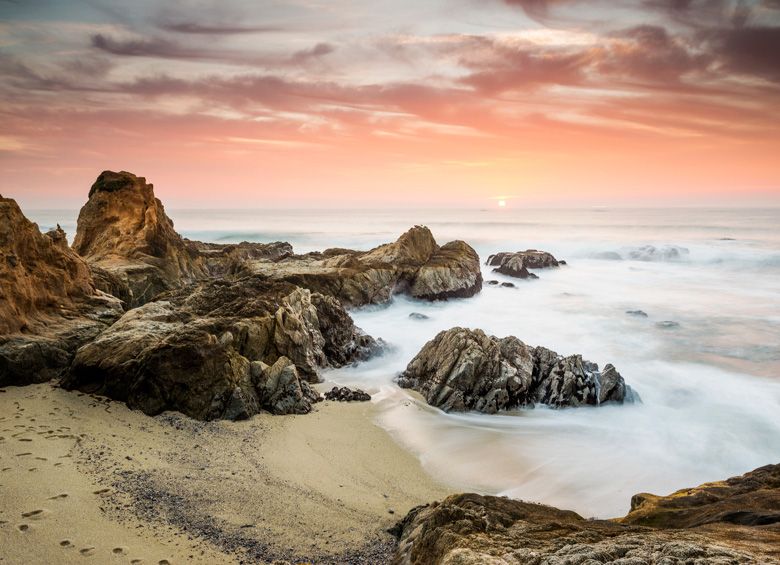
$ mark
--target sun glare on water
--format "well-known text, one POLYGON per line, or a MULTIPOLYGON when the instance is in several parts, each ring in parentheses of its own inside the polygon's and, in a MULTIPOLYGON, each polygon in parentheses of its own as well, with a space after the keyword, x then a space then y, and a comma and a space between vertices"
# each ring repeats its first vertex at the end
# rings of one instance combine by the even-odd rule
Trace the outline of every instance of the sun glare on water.
POLYGON ((502 208, 506 207, 506 201, 504 200, 498 200, 498 205, 501 209, 502 208))

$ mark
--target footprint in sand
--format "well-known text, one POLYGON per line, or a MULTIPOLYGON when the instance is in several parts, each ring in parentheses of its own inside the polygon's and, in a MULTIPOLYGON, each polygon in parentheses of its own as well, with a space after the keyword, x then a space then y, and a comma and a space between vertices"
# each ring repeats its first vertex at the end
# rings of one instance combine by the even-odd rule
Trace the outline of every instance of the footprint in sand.
POLYGON ((32 442, 33 440, 29 438, 19 438, 18 441, 23 442, 32 442))
POLYGON ((79 551, 82 555, 87 556, 93 555, 95 551, 95 547, 89 547, 83 548, 79 550, 79 551))
POLYGON ((18 530, 22 532, 25 532, 29 530, 29 525, 25 524, 21 524, 17 526, 18 530))
POLYGON ((48 459, 44 457, 35 457, 36 460, 45 461, 49 460, 48 459))
POLYGON ((28 456, 33 454, 30 452, 26 452, 22 453, 16 454, 17 457, 28 456))
POLYGON ((28 518, 39 519, 43 518, 51 512, 46 509, 38 509, 22 513, 22 518, 28 518))
POLYGON ((110 492, 110 489, 108 488, 103 488, 92 492, 94 493, 92 494, 101 495, 99 494, 104 494, 110 492))
POLYGON ((124 547, 115 547, 111 552, 115 555, 124 555, 128 553, 128 548, 124 547))
POLYGON ((50 497, 49 496, 49 500, 54 500, 67 498, 69 495, 66 493, 62 493, 54 496, 50 497))
POLYGON ((158 562, 158 565, 170 565, 170 561, 166 560, 168 559, 163 559, 158 562))
POLYGON ((71 541, 66 539, 59 542, 59 545, 64 548, 68 548, 73 547, 73 545, 71 541))
POLYGON ((137 565, 141 563, 142 563, 142 559, 133 559, 130 561, 131 565, 137 565))

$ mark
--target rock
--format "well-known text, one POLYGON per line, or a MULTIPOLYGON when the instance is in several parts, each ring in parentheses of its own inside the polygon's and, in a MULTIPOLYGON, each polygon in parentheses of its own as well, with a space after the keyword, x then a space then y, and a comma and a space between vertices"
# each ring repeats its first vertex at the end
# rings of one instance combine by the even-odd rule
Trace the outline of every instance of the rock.
POLYGON ((512 256, 504 261, 499 267, 493 269, 493 271, 502 274, 516 278, 525 279, 535 279, 539 276, 529 272, 523 261, 522 257, 512 256))
POLYGON ((646 245, 636 248, 632 248, 627 251, 627 255, 629 259, 644 261, 676 261, 689 254, 689 250, 685 247, 671 246, 656 247, 652 245, 646 245))
POLYGON ((499 283, 499 281, 497 280, 488 280, 487 283, 489 285, 498 285, 499 283))
POLYGON ((403 293, 423 300, 445 300, 451 298, 472 296, 481 290, 482 280, 478 254, 464 242, 455 241, 439 247, 427 227, 415 226, 404 234, 395 242, 364 252, 341 249, 329 249, 323 252, 292 256, 276 261, 266 259, 247 262, 244 266, 246 272, 264 275, 274 279, 286 281, 322 294, 338 298, 346 308, 386 302, 395 294, 403 293))
POLYGON ((155 300, 125 313, 116 323, 79 350, 62 385, 66 388, 105 395, 151 415, 167 410, 177 410, 196 419, 237 418, 248 417, 263 409, 276 413, 305 413, 316 396, 305 381, 317 381, 319 368, 347 364, 367 357, 378 350, 380 344, 360 331, 336 299, 315 294, 288 283, 251 276, 233 280, 210 279, 159 295, 155 300))
POLYGON ((625 313, 629 315, 640 317, 648 317, 647 313, 641 310, 627 310, 625 313))
POLYGON ((573 563, 598 563, 685 565, 691 563, 712 565, 777 563, 780 556, 780 518, 777 510, 780 506, 780 465, 771 465, 733 479, 681 491, 668 497, 636 496, 632 500, 632 511, 624 518, 616 520, 587 520, 575 513, 544 505, 497 497, 472 494, 453 495, 442 501, 414 508, 390 531, 400 539, 392 564, 397 565, 471 565, 484 564, 519 565, 528 563, 558 565, 573 563))
POLYGON ((509 282, 504 282, 499 286, 507 288, 514 288, 517 286, 513 283, 509 282))
POLYGON ((660 321, 655 324, 657 328, 666 329, 675 329, 680 327, 679 323, 674 321, 670 321, 666 320, 667 321, 660 321))
POLYGON ((369 394, 359 389, 352 390, 347 387, 333 387, 331 391, 326 392, 324 396, 326 400, 337 401, 368 401, 372 398, 369 394))
POLYGON ((426 320, 430 319, 430 317, 424 314, 415 312, 413 312, 409 314, 409 318, 415 320, 426 320))
POLYGON ((550 253, 533 249, 515 252, 502 252, 495 254, 489 256, 486 264, 490 266, 501 267, 509 261, 515 261, 523 265, 528 269, 535 269, 557 267, 562 264, 566 264, 565 261, 559 261, 550 253))
POLYGON ((207 272, 197 254, 192 251, 176 231, 161 202, 155 197, 152 184, 147 183, 145 178, 124 172, 103 171, 89 190, 89 201, 81 208, 73 249, 90 263, 119 277, 129 287, 131 307, 143 304, 161 292, 182 286, 205 276, 207 272))
POLYGON ((613 366, 609 364, 601 372, 595 363, 584 361, 580 355, 563 356, 543 347, 531 347, 512 336, 501 339, 486 335, 482 330, 471 330, 457 327, 441 332, 426 344, 398 378, 399 386, 413 389, 423 395, 428 403, 447 411, 461 411, 474 410, 492 414, 499 411, 542 403, 555 407, 598 405, 609 402, 623 403, 634 399, 633 393, 613 366))
POLYGON ((0 386, 26 384, 45 381, 58 376, 68 365, 76 349, 87 340, 91 339, 122 314, 119 301, 106 295, 97 289, 86 262, 68 248, 65 234, 59 227, 44 235, 22 213, 15 200, 0 197, 0 386))

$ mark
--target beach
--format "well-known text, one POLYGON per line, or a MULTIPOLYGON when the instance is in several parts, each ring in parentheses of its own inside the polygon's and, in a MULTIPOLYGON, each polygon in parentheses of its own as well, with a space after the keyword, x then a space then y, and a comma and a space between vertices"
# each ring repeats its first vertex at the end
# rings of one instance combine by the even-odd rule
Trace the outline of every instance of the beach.
POLYGON ((376 408, 372 403, 318 403, 314 412, 303 416, 274 416, 263 413, 243 422, 199 422, 171 412, 152 418, 104 398, 66 391, 50 384, 4 388, 0 401, 0 563, 83 563, 86 557, 97 563, 239 563, 244 561, 382 562, 392 553, 394 541, 386 531, 415 506, 445 496, 449 491, 425 473, 417 459, 374 423, 376 408))

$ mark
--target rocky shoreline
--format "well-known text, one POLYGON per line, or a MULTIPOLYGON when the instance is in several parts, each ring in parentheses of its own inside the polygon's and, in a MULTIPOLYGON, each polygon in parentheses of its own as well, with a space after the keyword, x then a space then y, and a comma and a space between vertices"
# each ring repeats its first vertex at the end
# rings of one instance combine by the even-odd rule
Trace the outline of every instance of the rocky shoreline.
MULTIPOLYGON (((249 526, 219 521, 202 511, 211 504, 226 503, 225 515, 235 510, 228 500, 208 500, 182 483, 178 473, 195 480, 171 455, 179 445, 163 437, 193 426, 213 431, 211 456, 189 453, 183 458, 204 471, 215 456, 229 460, 237 453, 259 467, 269 464, 248 436, 220 426, 256 425, 258 418, 272 418, 284 430, 284 415, 320 418, 313 406, 322 401, 343 411, 370 410, 369 393, 335 387, 323 397, 317 387, 323 370, 362 362, 381 354, 387 345, 356 327, 348 309, 387 302, 398 294, 425 301, 473 298, 483 287, 480 258, 472 247, 459 239, 439 246, 428 227, 414 226, 393 242, 365 251, 333 249, 299 255, 285 242, 218 245, 188 240, 179 235, 147 180, 127 172, 105 171, 98 176, 80 213, 72 247, 60 227, 44 234, 24 216, 15 201, 0 196, 0 387, 31 385, 42 414, 56 415, 40 383, 57 382, 56 394, 89 397, 109 411, 120 401, 129 427, 157 427, 155 442, 168 444, 165 463, 176 472, 151 476, 146 468, 102 461, 111 442, 92 427, 94 450, 74 442, 89 473, 110 472, 126 507, 143 521, 161 522, 208 545, 209 550, 251 561, 310 559, 321 562, 421 564, 606 563, 771 563, 779 558, 780 539, 780 465, 767 466, 742 476, 664 496, 634 495, 630 514, 618 520, 587 520, 572 512, 525 502, 475 494, 459 494, 413 508, 392 530, 398 545, 376 526, 390 527, 394 512, 376 492, 363 492, 350 511, 360 540, 347 531, 343 551, 270 548, 249 526), (220 440, 230 438, 234 452, 219 450, 220 440), (173 427, 158 427, 162 420, 174 422, 173 427)), ((639 401, 638 397, 613 365, 599 366, 576 355, 564 356, 542 346, 532 347, 512 336, 497 338, 476 329, 452 327, 428 342, 396 379, 399 386, 419 392, 428 404, 446 411, 475 411, 491 414, 542 404, 558 409, 639 401)), ((277 444, 273 464, 278 466, 264 488, 284 488, 292 473, 303 478, 286 495, 324 498, 313 506, 338 523, 341 497, 308 487, 340 465, 344 452, 321 453, 308 437, 358 451, 349 464, 356 467, 379 453, 389 468, 402 455, 386 434, 373 434, 376 444, 356 448, 358 429, 336 428, 333 438, 306 424, 302 434, 286 436, 302 453, 285 452, 286 445, 277 444)), ((547 252, 531 250, 493 254, 486 263, 497 273, 517 278, 538 278, 530 271, 566 265, 547 252)), ((282 497, 263 509, 283 513, 265 534, 287 540, 285 530, 304 523, 282 497)), ((426 483, 425 488, 403 495, 404 510, 443 494, 437 485, 426 483)), ((395 474, 422 482, 420 470, 406 460, 395 474)), ((375 465, 365 473, 356 470, 355 485, 368 484, 380 471, 375 465)), ((20 434, 71 437, 36 428, 39 415, 20 434)), ((229 481, 227 467, 199 484, 229 481)), ((341 423, 330 407, 319 426, 341 423)), ((383 473, 384 484, 403 490, 392 473, 383 473)), ((23 397, 17 397, 15 419, 24 417, 23 397)), ((145 451, 130 438, 135 455, 125 455, 129 462, 145 451)), ((245 475, 253 489, 258 478, 249 468, 245 475)), ((409 323, 425 322, 427 316, 414 312, 409 323)), ((327 489, 344 487, 331 476, 327 489)), ((234 482, 233 487, 250 497, 247 487, 234 482)), ((373 425, 369 419, 357 419, 357 427, 373 425)), ((202 448, 193 435, 187 448, 202 448)), ((265 434, 263 447, 279 440, 265 434)), ((114 517, 121 520, 120 497, 114 517)), ((8 458, 33 455, 10 452, 8 458)))

